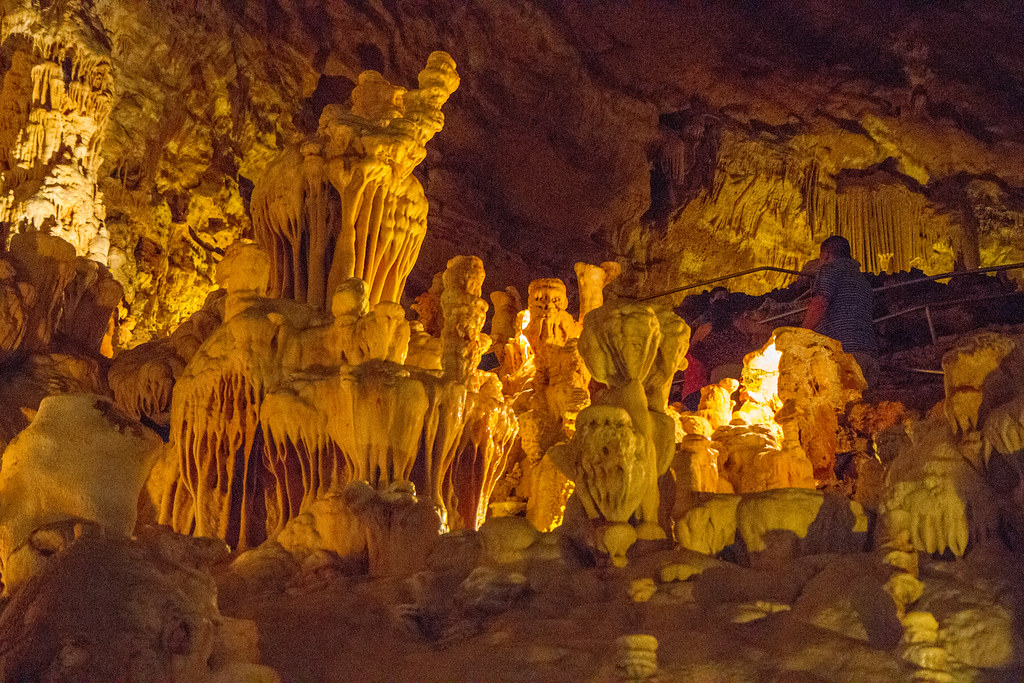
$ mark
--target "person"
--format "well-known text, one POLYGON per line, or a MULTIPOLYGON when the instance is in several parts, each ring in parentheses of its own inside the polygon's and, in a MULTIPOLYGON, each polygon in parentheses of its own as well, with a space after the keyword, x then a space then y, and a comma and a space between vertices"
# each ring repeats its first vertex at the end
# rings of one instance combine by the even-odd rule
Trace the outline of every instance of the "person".
POLYGON ((728 297, 719 297, 712 301, 708 310, 710 320, 707 331, 690 345, 689 353, 701 362, 709 374, 709 382, 716 383, 725 376, 740 379, 742 371, 742 361, 745 354, 751 350, 749 339, 736 325, 736 317, 728 297))
POLYGON ((690 341, 691 346, 704 339, 711 331, 712 326, 711 321, 713 308, 716 304, 716 302, 728 299, 729 294, 729 290, 721 286, 717 286, 710 290, 707 307, 703 313, 694 321, 693 326, 694 331, 690 341))
POLYGON ((812 288, 812 295, 802 323, 803 327, 808 328, 841 342, 844 350, 855 358, 862 370, 869 388, 874 387, 879 371, 878 358, 878 344, 873 323, 873 291, 858 262, 852 258, 849 240, 840 236, 832 236, 823 241, 820 247, 820 266, 812 288))

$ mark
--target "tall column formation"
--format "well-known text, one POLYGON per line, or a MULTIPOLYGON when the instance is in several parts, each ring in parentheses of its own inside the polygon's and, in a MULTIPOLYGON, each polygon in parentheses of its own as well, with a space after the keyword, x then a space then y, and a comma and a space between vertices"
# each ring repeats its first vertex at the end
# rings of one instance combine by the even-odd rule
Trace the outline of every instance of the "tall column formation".
POLYGON ((406 279, 418 256, 426 230, 427 201, 421 185, 411 172, 426 157, 425 145, 444 125, 441 107, 460 84, 454 61, 446 52, 432 52, 414 90, 391 85, 377 71, 364 71, 352 93, 352 110, 331 104, 323 110, 317 134, 301 145, 285 151, 268 169, 254 189, 251 206, 256 239, 270 251, 273 267, 270 295, 291 298, 323 308, 338 284, 351 277, 358 277, 369 285, 369 304, 400 300, 406 279))
POLYGON ((84 13, 78 3, 55 3, 41 10, 37 3, 23 2, 4 15, 0 27, 0 40, 12 56, 0 90, 0 249, 5 249, 13 233, 39 231, 65 239, 73 245, 77 254, 106 264, 108 245, 102 194, 97 189, 98 170, 101 163, 100 150, 113 101, 114 80, 109 54, 108 37, 84 13))

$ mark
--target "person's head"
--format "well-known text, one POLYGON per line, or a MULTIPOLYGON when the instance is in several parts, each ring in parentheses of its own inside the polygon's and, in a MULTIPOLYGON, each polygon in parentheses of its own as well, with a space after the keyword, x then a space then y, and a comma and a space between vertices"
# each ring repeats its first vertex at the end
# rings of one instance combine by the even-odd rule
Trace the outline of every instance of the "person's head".
POLYGON ((709 308, 709 317, 713 329, 718 330, 726 329, 734 324, 734 311, 727 297, 722 297, 711 302, 709 308))
POLYGON ((823 264, 833 261, 840 258, 852 258, 851 249, 849 242, 845 237, 836 235, 828 238, 823 241, 820 246, 820 259, 823 264))

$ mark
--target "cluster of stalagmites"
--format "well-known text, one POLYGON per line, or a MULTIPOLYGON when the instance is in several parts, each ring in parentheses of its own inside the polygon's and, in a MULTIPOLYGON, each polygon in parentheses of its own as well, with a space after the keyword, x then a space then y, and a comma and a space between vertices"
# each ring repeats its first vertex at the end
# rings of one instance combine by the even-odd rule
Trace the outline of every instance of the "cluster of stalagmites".
POLYGON ((175 347, 143 364, 130 357, 131 368, 159 378, 152 397, 123 392, 129 409, 141 414, 147 405, 160 405, 168 383, 174 381, 169 420, 170 440, 161 480, 151 482, 160 521, 180 531, 219 537, 235 548, 253 547, 283 531, 291 520, 309 511, 320 498, 341 494, 350 483, 363 480, 379 490, 403 482, 438 507, 448 528, 475 528, 485 516, 490 492, 503 469, 518 426, 493 374, 475 370, 487 345, 481 332, 487 307, 479 297, 483 276, 482 264, 474 257, 454 258, 445 274, 442 301, 445 319, 439 357, 422 369, 406 363, 411 331, 400 305, 384 301, 370 308, 366 282, 353 278, 342 283, 332 297, 330 318, 307 304, 265 297, 267 256, 250 243, 231 248, 222 265, 227 294, 222 297, 223 321, 193 353, 184 368, 174 373, 181 357, 175 347))
MULTIPOLYGON (((116 665, 74 640, 90 620, 76 616, 57 628, 41 617, 35 604, 72 605, 62 583, 85 572, 88 598, 121 591, 133 611, 125 631, 155 629, 141 677, 248 670, 261 675, 251 625, 222 618, 211 601, 212 581, 195 563, 212 562, 229 546, 240 551, 221 586, 236 597, 285 575, 347 565, 377 576, 421 576, 420 596, 395 614, 421 636, 442 643, 473 633, 531 589, 521 567, 564 561, 567 547, 619 568, 661 543, 709 555, 723 554, 761 570, 783 567, 796 556, 878 551, 868 576, 893 607, 885 641, 925 675, 942 678, 966 661, 924 587, 916 552, 963 554, 969 545, 997 534, 1011 506, 1006 484, 983 474, 1024 447, 1024 398, 1019 340, 987 332, 965 338, 945 356, 946 400, 927 420, 907 421, 897 409, 858 403, 865 382, 857 365, 834 341, 803 329, 781 328, 745 359, 742 376, 705 387, 697 411, 681 411, 667 398, 674 374, 685 367, 690 328, 673 312, 604 293, 617 269, 579 264, 581 315, 571 316, 565 285, 555 278, 532 282, 524 311, 514 289, 497 292, 490 334, 485 334, 484 265, 475 257, 455 257, 416 306, 422 320, 411 324, 396 302, 370 303, 367 282, 351 277, 334 289, 328 312, 290 299, 266 297, 271 260, 257 244, 239 241, 227 251, 217 275, 222 288, 173 336, 117 357, 108 375, 117 404, 94 394, 52 395, 5 451, 0 469, 0 570, 11 601, 0 620, 13 645, 0 649, 0 670, 11 675, 101 673, 116 665), (481 546, 480 565, 460 579, 452 612, 437 616, 431 574, 417 574, 468 542, 481 546), (849 429, 872 435, 886 468, 866 466, 851 497, 836 482, 836 453, 850 446, 849 429), (145 600, 131 596, 149 584, 192 586, 178 608, 154 587, 145 600), (49 628, 52 656, 37 658, 24 639, 49 628), (488 350, 500 359, 496 373, 477 369, 488 350), (138 420, 169 430, 166 445, 138 420), (170 531, 219 541, 195 543, 170 531), (141 532, 151 521, 171 529, 141 532)), ((624 676, 648 676, 657 669, 653 641, 633 633, 613 656, 624 676)), ((814 611, 822 597, 812 588, 795 606, 756 603, 731 617, 742 622, 786 609, 814 611)), ((656 599, 657 581, 632 587, 633 600, 656 599)), ((662 583, 685 582, 691 574, 666 567, 662 583)), ((66 283, 45 289, 49 301, 67 291, 66 283)), ((13 285, 5 296, 24 298, 29 288, 13 285)))
MULTIPOLYGON (((396 89, 372 71, 361 76, 350 113, 328 107, 316 138, 284 154, 257 188, 253 201, 259 243, 239 241, 227 250, 217 272, 219 290, 170 336, 118 355, 105 375, 114 400, 105 397, 98 364, 51 353, 65 343, 98 355, 121 291, 101 266, 83 258, 65 240, 36 231, 15 235, 0 259, 0 364, 15 390, 0 397, 18 417, 0 433, 8 445, 0 462, 0 573, 9 602, 0 615, 0 678, 274 678, 259 665, 254 626, 220 615, 208 565, 237 550, 221 588, 234 597, 338 565, 377 576, 408 577, 412 602, 397 607, 395 617, 438 645, 472 634, 535 587, 534 569, 573 561, 621 568, 653 549, 727 556, 759 570, 778 570, 802 555, 856 554, 821 571, 820 583, 862 582, 879 616, 863 635, 898 651, 923 680, 950 680, 953 661, 980 666, 1005 664, 1001 650, 983 660, 964 652, 927 598, 917 552, 964 554, 968 546, 994 536, 1015 515, 1012 464, 1024 446, 1024 352, 1018 339, 990 332, 964 338, 943 360, 947 393, 941 409, 916 422, 897 407, 859 403, 866 383, 856 362, 833 340, 800 328, 780 328, 744 361, 742 376, 703 387, 697 411, 684 411, 668 402, 674 375, 687 366, 690 327, 672 311, 605 292, 619 266, 576 264, 580 309, 573 317, 564 281, 550 277, 531 282, 524 305, 515 288, 494 292, 490 333, 482 262, 474 256, 456 256, 414 305, 414 322, 398 302, 425 229, 426 201, 410 170, 423 158, 423 144, 442 127, 440 107, 459 82, 450 56, 434 52, 416 90, 396 89), (879 456, 861 453, 854 491, 837 480, 837 452, 861 449, 856 440, 874 442, 879 456), (123 615, 94 638, 95 613, 123 615), (494 373, 478 369, 487 352, 499 361, 494 373)), ((657 639, 625 630, 610 658, 617 675, 639 680, 658 673, 657 639)), ((741 623, 791 609, 826 629, 831 605, 812 580, 794 605, 764 601, 739 605, 729 619, 741 623)), ((669 562, 659 576, 673 594, 704 568, 669 562)), ((663 588, 646 576, 629 584, 632 601, 656 600, 663 588)))

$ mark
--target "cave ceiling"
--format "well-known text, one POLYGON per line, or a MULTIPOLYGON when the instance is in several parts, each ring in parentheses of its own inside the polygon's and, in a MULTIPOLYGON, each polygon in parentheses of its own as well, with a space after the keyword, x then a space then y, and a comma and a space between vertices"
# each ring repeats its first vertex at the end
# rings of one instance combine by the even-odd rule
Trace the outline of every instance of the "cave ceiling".
MULTIPOLYGON (((165 333, 201 305, 221 253, 238 236, 253 236, 247 207, 253 186, 280 151, 314 130, 324 105, 346 102, 361 70, 374 69, 392 82, 411 85, 429 52, 446 49, 457 62, 463 84, 446 105, 444 132, 428 144, 428 156, 417 172, 430 202, 429 230, 405 296, 419 294, 452 255, 470 253, 484 259, 490 289, 524 285, 534 277, 570 277, 573 262, 618 259, 627 269, 621 285, 646 294, 761 264, 797 268, 815 255, 817 241, 834 232, 848 235, 867 266, 875 270, 942 269, 1024 260, 1024 7, 1016 3, 888 2, 707 3, 617 2, 443 2, 251 0, 8 0, 4 3, 2 57, 6 89, 16 74, 17 55, 44 34, 81 60, 108 61, 113 103, 103 118, 97 175, 110 245, 108 264, 127 290, 120 343, 132 346, 165 333)), ((735 285, 760 292, 786 281, 763 276, 735 285)))

